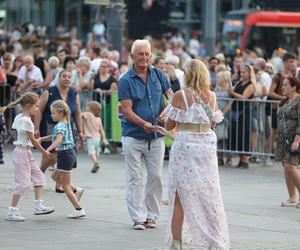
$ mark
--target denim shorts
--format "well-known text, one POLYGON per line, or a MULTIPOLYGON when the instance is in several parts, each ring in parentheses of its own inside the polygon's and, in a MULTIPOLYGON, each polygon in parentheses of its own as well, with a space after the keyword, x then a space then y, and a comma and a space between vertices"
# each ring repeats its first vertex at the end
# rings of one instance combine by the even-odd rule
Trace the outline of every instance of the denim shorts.
POLYGON ((57 170, 59 171, 70 172, 72 169, 77 167, 77 154, 75 148, 71 148, 73 149, 69 149, 57 151, 57 159, 58 157, 57 164, 57 170))

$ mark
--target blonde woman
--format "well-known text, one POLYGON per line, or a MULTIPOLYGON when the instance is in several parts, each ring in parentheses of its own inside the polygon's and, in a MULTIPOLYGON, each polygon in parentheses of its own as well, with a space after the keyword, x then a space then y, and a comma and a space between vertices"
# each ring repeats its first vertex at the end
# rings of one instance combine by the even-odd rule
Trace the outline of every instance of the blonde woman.
MULTIPOLYGON (((231 108, 232 102, 232 101, 221 99, 224 98, 229 98, 230 96, 229 89, 231 86, 231 75, 230 71, 226 70, 222 71, 217 74, 217 80, 216 89, 215 87, 214 91, 216 94, 219 109, 223 112, 223 116, 225 117, 222 123, 218 124, 215 131, 218 139, 218 148, 221 149, 227 149, 228 145, 228 137, 229 117, 229 113, 231 108)), ((231 158, 228 154, 226 162, 224 162, 223 155, 224 154, 220 153, 218 155, 218 164, 220 165, 224 165, 231 166, 232 162, 231 163, 231 158)))
MULTIPOLYGON (((251 152, 250 136, 251 138, 250 121, 250 103, 244 100, 250 99, 254 96, 256 79, 254 69, 249 65, 243 65, 241 68, 241 77, 234 87, 230 87, 229 90, 231 97, 237 99, 236 101, 233 101, 230 117, 230 124, 229 147, 231 150, 236 151, 251 152)), ((240 159, 237 168, 249 168, 249 158, 248 154, 240 154, 240 159)))
POLYGON ((172 103, 165 111, 166 117, 166 121, 165 125, 167 130, 178 127, 170 153, 169 168, 169 184, 168 188, 169 202, 169 214, 166 235, 166 241, 171 250, 182 250, 182 242, 187 243, 196 249, 221 249, 225 250, 229 249, 229 239, 226 218, 221 195, 218 171, 217 152, 217 138, 211 127, 222 121, 223 116, 217 105, 215 94, 210 89, 210 76, 205 64, 198 60, 193 59, 186 64, 185 79, 185 90, 177 91, 174 96, 172 103), (182 229, 186 229, 184 235, 182 229))
POLYGON ((165 73, 169 79, 169 80, 171 84, 171 88, 174 93, 178 91, 179 89, 180 91, 180 83, 177 77, 176 78, 175 67, 172 65, 169 64, 165 66, 165 73))

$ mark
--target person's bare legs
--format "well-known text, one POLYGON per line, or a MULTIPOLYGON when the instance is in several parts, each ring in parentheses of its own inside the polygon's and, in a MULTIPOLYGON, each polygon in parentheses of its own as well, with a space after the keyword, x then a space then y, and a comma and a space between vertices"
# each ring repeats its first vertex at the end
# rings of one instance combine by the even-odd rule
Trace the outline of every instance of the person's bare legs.
POLYGON ((11 205, 11 207, 17 207, 18 203, 20 199, 20 195, 16 194, 13 194, 11 205))
POLYGON ((41 186, 35 186, 34 188, 35 196, 35 200, 40 200, 42 196, 43 191, 43 187, 41 186))
MULTIPOLYGON (((296 166, 285 163, 284 166, 285 169, 288 174, 289 178, 291 181, 293 185, 293 188, 294 192, 296 193, 296 188, 300 194, 300 173, 296 166)), ((295 193, 295 196, 297 195, 295 193)))
POLYGON ((55 165, 57 161, 57 157, 56 153, 52 153, 49 158, 47 158, 43 157, 41 163, 40 168, 43 173, 45 173, 48 168, 49 167, 55 165))
POLYGON ((257 131, 253 131, 251 135, 252 148, 252 152, 256 152, 257 150, 257 143, 258 133, 257 131))
POLYGON ((285 165, 284 168, 285 180, 287 188, 287 189, 289 196, 289 200, 292 201, 296 201, 296 186, 294 184, 289 172, 286 167, 285 165))
MULTIPOLYGON (((63 190, 62 180, 61 176, 62 178, 62 174, 61 173, 63 172, 55 170, 52 174, 51 176, 52 178, 56 183, 56 187, 57 189, 61 189, 63 190)), ((74 192, 76 188, 74 187, 72 183, 71 182, 71 186, 73 191, 74 192)))
POLYGON ((81 207, 75 194, 73 191, 73 188, 71 184, 71 173, 69 172, 65 172, 61 171, 61 180, 63 188, 65 192, 65 193, 70 201, 73 205, 75 209, 81 208, 81 207))
POLYGON ((94 165, 99 164, 99 160, 96 154, 90 154, 90 157, 94 164, 94 165))
POLYGON ((175 240, 182 240, 182 229, 184 217, 184 213, 178 194, 176 190, 176 192, 174 206, 173 216, 171 225, 173 238, 175 240))

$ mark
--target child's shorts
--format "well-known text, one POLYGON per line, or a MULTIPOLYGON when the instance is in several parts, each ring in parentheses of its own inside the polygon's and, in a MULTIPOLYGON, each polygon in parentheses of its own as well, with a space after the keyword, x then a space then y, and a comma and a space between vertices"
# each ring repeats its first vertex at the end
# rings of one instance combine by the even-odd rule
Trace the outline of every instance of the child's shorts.
POLYGON ((57 164, 57 171, 70 172, 72 169, 77 167, 77 154, 75 148, 70 149, 62 150, 57 151, 57 159, 58 157, 57 164))
POLYGON ((88 154, 90 155, 94 154, 99 155, 101 148, 101 138, 87 138, 87 144, 88 154))
POLYGON ((13 161, 15 168, 15 183, 16 185, 15 194, 19 195, 23 195, 27 194, 33 183, 33 187, 41 186, 45 186, 45 176, 36 163, 32 155, 30 147, 22 146, 16 146, 12 154, 13 161))

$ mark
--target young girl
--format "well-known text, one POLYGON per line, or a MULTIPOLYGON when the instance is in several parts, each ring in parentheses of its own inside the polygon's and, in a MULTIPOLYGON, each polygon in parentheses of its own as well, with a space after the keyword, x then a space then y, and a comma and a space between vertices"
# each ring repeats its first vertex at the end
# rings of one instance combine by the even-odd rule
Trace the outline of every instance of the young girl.
POLYGON ((77 163, 76 156, 76 151, 72 132, 70 122, 70 118, 71 112, 69 107, 66 102, 62 100, 58 100, 53 102, 51 106, 51 116, 53 121, 57 122, 53 130, 52 135, 47 136, 40 138, 41 141, 45 140, 49 140, 50 136, 52 139, 52 143, 47 149, 48 153, 49 152, 55 149, 57 152, 57 169, 60 173, 60 179, 65 193, 70 201, 74 205, 75 210, 66 217, 71 218, 77 218, 86 216, 84 210, 80 205, 77 197, 73 190, 71 183, 71 170, 76 167, 77 163))
POLYGON ((90 101, 87 105, 87 112, 82 113, 83 119, 83 130, 85 135, 87 139, 87 143, 88 153, 92 160, 94 164, 92 169, 91 171, 92 173, 96 173, 99 169, 99 161, 101 146, 101 140, 102 138, 104 144, 108 146, 108 142, 106 138, 105 133, 100 116, 101 116, 101 110, 102 112, 101 104, 96 101, 90 101))
POLYGON ((43 153, 43 154, 48 157, 50 153, 43 149, 39 142, 34 137, 34 125, 31 120, 30 116, 37 113, 39 106, 39 98, 37 94, 29 92, 27 92, 17 100, 4 107, 0 108, 0 112, 4 112, 6 109, 14 107, 19 104, 23 107, 23 112, 15 117, 12 128, 17 130, 17 140, 14 142, 15 148, 12 154, 13 161, 15 168, 15 180, 16 188, 12 198, 12 202, 9 208, 6 220, 15 221, 24 221, 25 217, 21 216, 17 207, 21 195, 27 194, 32 182, 33 184, 35 193, 34 210, 34 215, 49 214, 53 212, 55 208, 44 206, 41 199, 43 188, 45 184, 45 176, 37 165, 32 155, 31 149, 33 146, 43 153))

